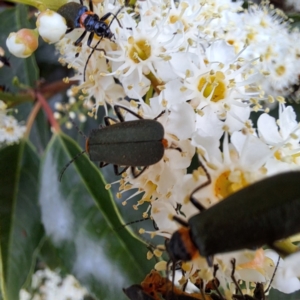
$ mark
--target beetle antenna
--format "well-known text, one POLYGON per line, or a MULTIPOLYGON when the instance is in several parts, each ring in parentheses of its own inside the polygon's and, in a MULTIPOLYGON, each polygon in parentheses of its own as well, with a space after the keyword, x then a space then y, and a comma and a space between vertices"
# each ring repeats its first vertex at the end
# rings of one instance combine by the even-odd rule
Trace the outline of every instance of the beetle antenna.
POLYGON ((87 140, 88 140, 87 136, 84 134, 78 126, 68 114, 68 116, 69 120, 76 129, 80 135, 84 137, 86 141, 87 140))
POLYGON ((211 184, 211 177, 208 171, 203 163, 199 158, 198 154, 196 153, 198 159, 199 167, 201 167, 205 174, 207 178, 207 180, 199 186, 193 190, 190 196, 190 200, 192 203, 200 212, 205 210, 206 208, 199 202, 195 199, 193 195, 200 190, 205 187, 211 184))
MULTIPOLYGON (((167 294, 167 299, 173 299, 174 291, 175 280, 175 276, 176 260, 170 257, 171 258, 167 261, 166 270, 166 276, 167 280, 169 280, 170 270, 170 266, 172 263, 172 282, 171 286, 172 288, 170 292, 171 292, 169 295, 168 286, 167 287, 166 296, 167 294), (170 298, 169 297, 170 295, 170 298)), ((168 247, 169 241, 167 238, 165 241, 165 247, 168 254, 168 247)))
MULTIPOLYGON (((85 83, 86 79, 86 71, 88 63, 91 57, 102 40, 103 39, 103 35, 96 44, 95 46, 92 50, 87 59, 84 69, 83 74, 84 72, 83 76, 84 76, 83 80, 85 83)), ((104 51, 104 50, 105 49, 101 50, 104 51)))
POLYGON ((148 218, 145 218, 129 222, 124 224, 115 230, 117 232, 121 230, 127 226, 132 224, 142 222, 150 219, 150 217, 146 217, 148 218))
POLYGON ((60 183, 62 178, 62 177, 67 168, 78 158, 87 151, 85 150, 83 150, 74 157, 67 163, 61 172, 58 179, 59 181, 60 183))
POLYGON ((271 285, 274 279, 276 271, 277 271, 279 265, 280 257, 281 256, 278 256, 278 260, 276 265, 272 276, 268 287, 264 292, 265 293, 267 293, 271 287, 271 285))

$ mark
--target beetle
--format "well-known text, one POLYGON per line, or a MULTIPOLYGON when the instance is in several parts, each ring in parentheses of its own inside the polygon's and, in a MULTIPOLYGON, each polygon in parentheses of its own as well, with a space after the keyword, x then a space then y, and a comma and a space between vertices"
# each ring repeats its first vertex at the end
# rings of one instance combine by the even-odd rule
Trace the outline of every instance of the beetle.
POLYGON ((100 48, 100 49, 97 48, 104 37, 110 40, 115 36, 110 29, 111 24, 115 19, 117 21, 120 27, 122 27, 117 17, 118 13, 124 8, 122 7, 118 10, 116 14, 110 12, 106 14, 100 18, 98 15, 93 12, 93 4, 92 0, 89 0, 89 9, 83 4, 83 0, 80 0, 80 4, 76 2, 69 2, 60 7, 57 11, 61 16, 65 18, 68 28, 66 32, 67 34, 76 28, 84 28, 84 31, 78 39, 74 43, 75 46, 78 46, 85 37, 88 32, 90 32, 87 42, 87 44, 92 50, 87 59, 84 69, 84 82, 87 65, 91 57, 95 50, 100 50, 104 52, 106 51, 100 48), (99 40, 93 48, 91 44, 95 34, 101 38, 99 40), (111 16, 114 16, 108 25, 104 22, 111 16))
POLYGON ((115 105, 114 109, 119 121, 108 116, 104 117, 105 126, 91 131, 90 135, 86 140, 86 148, 80 153, 75 156, 63 169, 60 174, 59 179, 61 181, 62 176, 65 171, 72 162, 84 153, 87 152, 91 161, 100 161, 100 168, 112 163, 114 166, 114 171, 116 175, 122 175, 130 166, 134 179, 142 174, 148 166, 157 163, 163 158, 164 150, 167 146, 167 140, 164 139, 164 128, 157 120, 164 112, 160 113, 155 119, 144 119, 134 112, 123 106, 115 105), (134 116, 139 120, 125 121, 121 111, 122 109, 130 113, 134 116), (124 166, 123 170, 119 171, 119 166, 124 166), (142 167, 138 172, 136 167, 142 167), (111 125, 111 121, 115 123, 111 125))
POLYGON ((213 255, 248 248, 253 249, 268 243, 274 250, 278 250, 274 244, 275 241, 286 238, 300 231, 299 213, 300 209, 300 171, 295 171, 283 173, 264 179, 246 187, 229 196, 217 204, 206 210, 193 196, 198 190, 211 183, 211 177, 206 170, 207 181, 191 193, 190 201, 202 212, 190 218, 187 223, 177 216, 173 216, 174 220, 180 223, 183 227, 174 233, 171 238, 166 244, 170 259, 169 263, 181 260, 185 261, 189 261, 200 255, 206 258, 209 266, 212 266, 213 259, 213 255))
POLYGON ((158 300, 162 299, 171 300, 195 300, 199 299, 212 300, 211 296, 197 293, 190 294, 183 291, 173 286, 172 282, 166 278, 162 277, 158 271, 152 270, 146 277, 140 285, 133 285, 126 289, 123 289, 124 293, 128 296, 129 299, 136 300, 158 300), (133 297, 137 295, 140 297, 133 297))

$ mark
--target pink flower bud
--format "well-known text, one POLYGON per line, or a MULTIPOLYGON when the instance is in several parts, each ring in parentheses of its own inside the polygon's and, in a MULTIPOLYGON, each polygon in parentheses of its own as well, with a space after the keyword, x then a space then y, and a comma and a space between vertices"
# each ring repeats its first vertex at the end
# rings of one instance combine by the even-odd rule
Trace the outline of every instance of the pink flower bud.
POLYGON ((10 52, 14 55, 21 58, 25 58, 28 57, 37 49, 38 45, 38 34, 36 30, 33 30, 24 28, 24 29, 19 30, 16 34, 15 32, 11 33, 10 34, 6 41, 6 44, 10 52))

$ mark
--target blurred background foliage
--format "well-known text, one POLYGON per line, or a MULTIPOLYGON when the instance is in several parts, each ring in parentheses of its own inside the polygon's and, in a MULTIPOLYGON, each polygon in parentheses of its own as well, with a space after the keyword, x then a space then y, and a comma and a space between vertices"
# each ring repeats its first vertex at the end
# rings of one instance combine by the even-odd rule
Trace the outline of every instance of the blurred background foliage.
MULTIPOLYGON (((58 175, 66 163, 84 147, 84 139, 75 129, 69 130, 62 126, 62 131, 53 134, 45 111, 55 111, 54 103, 67 101, 66 92, 71 84, 65 84, 61 79, 72 76, 72 71, 58 62, 58 55, 54 46, 39 40, 39 47, 35 54, 26 59, 17 58, 9 54, 5 44, 8 33, 24 28, 35 28, 35 8, 0 1, 0 46, 5 50, 12 66, 0 68, 1 100, 5 101, 15 117, 28 126, 28 138, 17 144, 0 148, 0 214, 1 286, 3 299, 19 299, 19 289, 30 287, 32 273, 45 265, 53 269, 59 269, 62 274, 73 274, 89 291, 92 296, 98 299, 125 299, 122 288, 141 281, 154 265, 156 260, 147 261, 146 256, 147 246, 132 234, 141 225, 136 223, 132 231, 128 227, 120 229, 126 222, 141 219, 141 211, 135 211, 127 206, 122 206, 120 199, 113 200, 117 190, 117 186, 109 190, 105 189, 106 182, 113 182, 117 180, 110 165, 101 170, 84 155, 68 168, 63 177, 62 182, 58 182, 58 175), (36 100, 36 92, 45 98, 46 104, 36 100), (46 232, 41 222, 49 224, 52 231, 46 232)), ((82 131, 87 134, 101 123, 104 115, 104 111, 99 111, 97 120, 90 118, 84 124, 76 120, 82 131)), ((286 7, 284 1, 272 1, 285 10, 295 21, 294 26, 300 26, 300 15, 286 7)), ((290 295, 282 294, 272 289, 269 299, 300 299, 300 292, 290 295)), ((295 111, 300 115, 300 109, 295 97, 291 95, 290 105, 294 106, 295 111)), ((142 227, 152 227, 151 221, 142 223, 142 227)), ((296 85, 295 92, 300 88, 296 85)))

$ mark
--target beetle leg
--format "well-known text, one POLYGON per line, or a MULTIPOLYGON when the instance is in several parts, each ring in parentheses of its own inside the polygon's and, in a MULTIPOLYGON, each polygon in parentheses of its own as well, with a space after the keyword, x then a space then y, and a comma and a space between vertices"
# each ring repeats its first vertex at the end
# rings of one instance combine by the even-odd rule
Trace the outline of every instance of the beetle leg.
MULTIPOLYGON (((187 281, 183 284, 182 290, 184 293, 188 284, 188 280, 185 280, 187 281)), ((183 275, 182 273, 183 277, 185 275, 183 269, 182 271, 183 275)))
POLYGON ((206 259, 208 266, 211 267, 213 266, 213 256, 207 256, 206 259))
POLYGON ((121 112, 121 108, 122 109, 130 113, 134 116, 135 116, 139 119, 144 119, 141 116, 129 109, 129 108, 118 105, 115 105, 114 108, 115 112, 118 117, 120 121, 120 122, 124 122, 125 121, 124 117, 121 112))
POLYGON ((206 208, 199 202, 193 197, 191 195, 190 200, 191 202, 200 212, 206 210, 206 208))
POLYGON ((173 299, 174 297, 174 290, 175 282, 174 284, 175 280, 175 275, 176 267, 175 269, 176 265, 174 261, 171 263, 173 263, 172 266, 172 289, 170 293, 167 290, 166 294, 167 298, 169 294, 170 296, 169 300, 170 299, 173 299))
POLYGON ((182 216, 186 217, 186 215, 181 211, 182 205, 182 204, 177 203, 175 210, 177 213, 178 214, 182 215, 182 216))
POLYGON ((160 117, 165 113, 165 110, 163 110, 158 116, 153 119, 154 120, 156 120, 160 117))
POLYGON ((82 34, 74 43, 75 46, 78 46, 84 38, 87 33, 86 29, 82 34))
MULTIPOLYGON (((89 7, 90 11, 94 12, 93 11, 93 4, 92 0, 89 0, 89 7)), ((82 1, 83 0, 81 0, 81 1, 82 1)))
POLYGON ((203 288, 203 283, 201 288, 201 285, 200 288, 200 292, 203 299, 206 299, 205 294, 203 288))
POLYGON ((116 14, 110 13, 112 12, 107 13, 99 19, 103 22, 112 15, 113 17, 113 18, 110 23, 109 25, 109 27, 114 20, 116 20, 117 21, 119 26, 122 28, 123 28, 121 24, 120 25, 120 21, 117 18, 117 16, 123 8, 123 5, 117 12, 116 14))
POLYGON ((187 222, 175 215, 171 217, 173 218, 172 219, 176 221, 178 223, 185 227, 189 227, 189 224, 187 222))
POLYGON ((107 13, 100 18, 100 21, 105 22, 103 21, 107 21, 105 20, 108 19, 111 15, 116 16, 111 12, 109 12, 107 13))
POLYGON ((158 227, 156 222, 153 220, 152 219, 154 229, 157 230, 159 230, 159 227, 158 227))
POLYGON ((238 292, 242 295, 243 299, 245 299, 245 298, 239 285, 234 275, 236 266, 236 261, 233 257, 233 259, 231 259, 232 269, 231 275, 231 279, 232 279, 235 285, 238 292))
POLYGON ((100 169, 101 168, 102 168, 108 165, 109 165, 109 163, 101 162, 99 164, 100 169))
POLYGON ((89 47, 94 49, 95 48, 91 47, 91 44, 94 36, 94 32, 91 32, 88 38, 87 44, 89 47))
POLYGON ((256 285, 256 286, 253 292, 254 297, 253 297, 254 299, 265 300, 265 296, 264 287, 262 283, 257 282, 256 285))
POLYGON ((68 28, 65 33, 66 34, 67 34, 73 31, 75 29, 73 28, 68 28))
POLYGON ((114 169, 115 175, 120 175, 124 173, 128 168, 128 166, 123 168, 121 171, 119 171, 118 166, 119 165, 114 165, 114 169))
POLYGON ((108 126, 113 125, 110 123, 110 119, 113 123, 119 123, 119 121, 111 117, 107 116, 105 116, 104 119, 105 125, 108 126))
MULTIPOLYGON (((95 51, 102 51, 106 56, 106 51, 102 48, 97 48, 100 42, 102 41, 103 37, 104 36, 99 36, 101 37, 99 41, 97 42, 95 46, 91 46, 92 40, 93 42, 94 34, 96 33, 92 32, 91 32, 88 39, 87 44, 87 46, 91 48, 92 49, 93 49, 91 53, 90 54, 91 56, 94 52, 95 51)), ((87 63, 89 60, 88 58, 87 63)))
POLYGON ((214 270, 213 274, 214 280, 213 278, 212 282, 214 289, 217 293, 220 300, 224 300, 224 299, 217 285, 217 284, 219 281, 217 277, 216 278, 216 274, 219 268, 218 264, 214 264, 216 265, 213 265, 214 270))
POLYGON ((136 167, 131 167, 132 174, 134 178, 137 178, 138 177, 146 170, 147 166, 143 167, 139 172, 136 172, 136 167))

